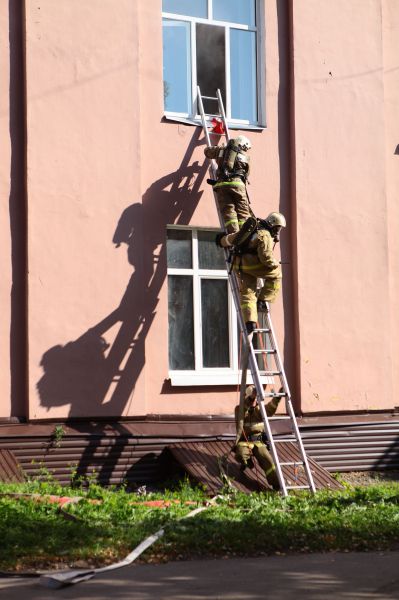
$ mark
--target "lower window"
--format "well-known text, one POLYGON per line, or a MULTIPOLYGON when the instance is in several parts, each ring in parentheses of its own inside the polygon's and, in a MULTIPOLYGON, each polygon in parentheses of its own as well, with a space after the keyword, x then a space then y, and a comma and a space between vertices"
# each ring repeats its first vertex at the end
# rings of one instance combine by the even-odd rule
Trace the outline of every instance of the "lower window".
POLYGON ((234 304, 230 293, 223 251, 215 245, 214 240, 217 230, 167 228, 168 302, 169 334, 168 348, 169 354, 169 375, 173 385, 193 385, 236 384, 238 375, 237 324, 234 304))

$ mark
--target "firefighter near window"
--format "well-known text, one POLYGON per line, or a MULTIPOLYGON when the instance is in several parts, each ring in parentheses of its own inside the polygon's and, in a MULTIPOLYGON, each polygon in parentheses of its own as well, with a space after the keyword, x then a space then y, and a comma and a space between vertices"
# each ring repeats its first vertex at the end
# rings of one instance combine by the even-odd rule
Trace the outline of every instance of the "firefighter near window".
POLYGON ((246 186, 248 179, 250 167, 250 158, 248 153, 251 147, 251 142, 246 136, 239 136, 236 138, 230 139, 226 145, 214 146, 207 146, 204 151, 207 158, 216 160, 217 165, 216 180, 208 180, 216 194, 217 199, 227 233, 237 233, 252 212, 249 205, 249 201, 246 186))
MULTIPOLYGON (((237 434, 237 438, 235 448, 235 454, 236 460, 240 463, 242 472, 247 468, 253 469, 255 467, 254 458, 256 459, 264 472, 268 483, 274 490, 278 491, 280 487, 274 464, 270 453, 267 446, 267 440, 264 430, 264 425, 260 409, 257 403, 257 395, 255 386, 249 385, 246 389, 244 403, 235 407, 235 417, 237 434)), ((277 410, 281 397, 275 395, 272 400, 265 405, 265 410, 268 417, 273 416, 277 410)))
POLYGON ((273 302, 277 296, 281 286, 282 273, 279 261, 274 258, 273 251, 275 246, 279 239, 281 229, 286 226, 286 219, 281 213, 273 212, 266 219, 262 220, 251 217, 247 220, 239 232, 226 235, 221 233, 217 235, 215 240, 217 245, 231 250, 231 257, 232 267, 238 274, 240 281, 240 304, 248 335, 254 331, 258 318, 258 311, 268 311, 268 302, 273 302), (262 286, 258 291, 257 286, 258 277, 263 279, 262 286))

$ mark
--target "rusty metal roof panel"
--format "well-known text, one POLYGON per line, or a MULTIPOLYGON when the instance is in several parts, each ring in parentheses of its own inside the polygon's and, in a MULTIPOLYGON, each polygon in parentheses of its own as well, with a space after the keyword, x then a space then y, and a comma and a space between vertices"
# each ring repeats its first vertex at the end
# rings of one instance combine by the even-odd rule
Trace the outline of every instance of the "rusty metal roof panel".
MULTIPOLYGON (((261 468, 256 464, 254 470, 246 469, 243 473, 231 450, 231 442, 225 441, 216 441, 200 442, 183 442, 169 445, 168 449, 174 458, 194 480, 204 485, 210 494, 217 494, 226 484, 225 474, 230 484, 240 491, 247 493, 268 489, 265 476, 261 468)), ((283 471, 287 485, 307 485, 307 480, 301 462, 299 451, 293 443, 287 442, 279 444, 279 455, 282 462, 298 462, 298 466, 284 466, 283 471)), ((317 489, 326 488, 337 489, 341 488, 340 484, 324 469, 310 458, 310 465, 317 489)))
POLYGON ((0 449, 0 481, 5 482, 24 482, 24 477, 23 472, 14 455, 10 450, 6 449, 0 449))

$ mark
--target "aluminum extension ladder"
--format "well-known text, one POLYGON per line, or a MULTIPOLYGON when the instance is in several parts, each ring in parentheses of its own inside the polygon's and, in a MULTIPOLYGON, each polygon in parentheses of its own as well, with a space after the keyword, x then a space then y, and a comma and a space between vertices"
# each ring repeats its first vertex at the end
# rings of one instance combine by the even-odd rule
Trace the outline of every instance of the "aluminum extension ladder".
MULTIPOLYGON (((248 365, 252 375, 253 382, 256 388, 258 405, 261 413, 275 466, 282 494, 287 497, 289 490, 307 489, 314 493, 316 491, 312 474, 301 437, 291 400, 291 396, 280 353, 278 347, 269 309, 264 315, 262 326, 254 330, 253 335, 248 336, 240 307, 240 296, 238 280, 234 272, 230 267, 229 252, 225 249, 226 266, 243 341, 242 357, 243 355, 242 370, 246 369, 248 365), (282 462, 279 457, 278 445, 291 440, 298 448, 301 459, 293 462, 282 462), (277 397, 285 397, 286 415, 267 416, 264 404, 265 398, 277 397), (301 465, 306 476, 307 485, 295 485, 287 484, 282 467, 294 467, 294 471, 301 465), (274 439, 271 428, 270 420, 288 420, 292 433, 289 439, 274 439), (261 376, 279 376, 282 390, 278 393, 265 393, 261 380, 261 376), (275 369, 259 370, 257 359, 258 355, 274 359, 275 369), (254 348, 253 340, 255 335, 262 336, 262 333, 268 342, 261 348, 254 348)), ((216 93, 216 97, 202 96, 198 86, 198 108, 207 145, 211 146, 210 133, 207 123, 216 117, 222 121, 224 132, 218 135, 224 135, 227 142, 230 138, 222 97, 219 88, 216 93), (203 100, 209 100, 217 102, 218 108, 218 114, 205 114, 203 100)), ((211 159, 210 172, 212 179, 216 179, 216 161, 211 159)), ((221 229, 224 229, 224 223, 216 200, 217 208, 221 229)))

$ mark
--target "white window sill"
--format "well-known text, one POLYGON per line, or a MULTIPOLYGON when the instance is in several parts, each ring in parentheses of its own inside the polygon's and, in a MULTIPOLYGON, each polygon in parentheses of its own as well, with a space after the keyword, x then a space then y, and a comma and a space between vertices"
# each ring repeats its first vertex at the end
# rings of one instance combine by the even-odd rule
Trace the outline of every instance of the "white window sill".
MULTIPOLYGON (((236 372, 229 370, 224 372, 216 369, 211 371, 200 371, 196 372, 192 371, 169 371, 169 377, 172 386, 212 386, 239 385, 241 380, 241 372, 236 372)), ((275 378, 268 376, 261 376, 260 378, 263 385, 275 383, 275 378)), ((247 383, 249 384, 253 383, 252 377, 249 370, 247 373, 247 383)))
MULTIPOLYGON (((202 123, 200 119, 195 119, 191 117, 176 116, 165 114, 163 118, 164 122, 170 121, 189 125, 202 127, 202 123)), ((227 121, 229 129, 236 130, 261 131, 265 130, 266 126, 256 124, 242 123, 227 121)))

